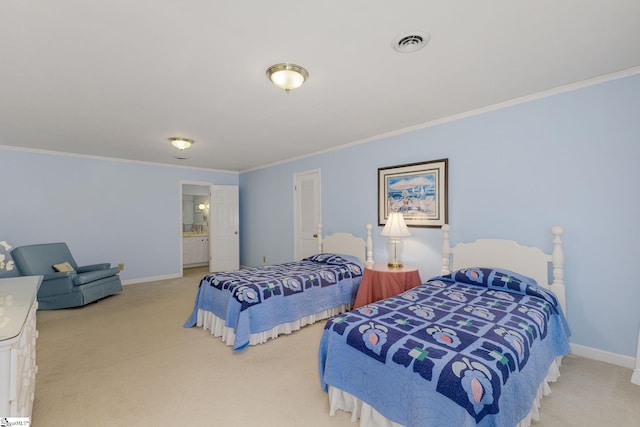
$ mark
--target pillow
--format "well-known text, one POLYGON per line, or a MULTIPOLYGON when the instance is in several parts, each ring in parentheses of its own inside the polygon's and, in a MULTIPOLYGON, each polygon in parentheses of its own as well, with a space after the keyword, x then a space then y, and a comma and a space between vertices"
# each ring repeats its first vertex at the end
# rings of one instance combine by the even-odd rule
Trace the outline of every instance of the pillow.
POLYGON ((75 271, 73 267, 72 267, 70 263, 65 261, 65 262, 60 263, 58 264, 54 264, 52 267, 58 272, 71 272, 75 271))
POLYGON ((330 260, 340 264, 347 262, 349 262, 360 265, 362 264, 362 262, 357 256, 342 254, 336 254, 334 259, 330 260))
POLYGON ((457 270, 443 277, 452 279, 458 282, 481 286, 496 289, 502 289, 523 292, 527 286, 537 287, 538 285, 534 279, 506 269, 479 267, 474 267, 457 270))
POLYGON ((304 258, 303 261, 308 261, 322 263, 327 263, 328 259, 333 256, 333 254, 325 253, 318 253, 320 254, 315 254, 311 256, 304 258))
POLYGON ((550 291, 538 285, 534 279, 506 269, 479 267, 459 269, 447 275, 434 278, 436 280, 443 280, 449 282, 455 282, 473 285, 516 294, 536 296, 549 302, 555 312, 557 312, 561 310, 557 297, 550 291))
POLYGON ((338 254, 330 253, 319 253, 303 259, 303 260, 332 265, 343 265, 350 262, 358 265, 362 265, 362 263, 357 257, 349 255, 338 254))

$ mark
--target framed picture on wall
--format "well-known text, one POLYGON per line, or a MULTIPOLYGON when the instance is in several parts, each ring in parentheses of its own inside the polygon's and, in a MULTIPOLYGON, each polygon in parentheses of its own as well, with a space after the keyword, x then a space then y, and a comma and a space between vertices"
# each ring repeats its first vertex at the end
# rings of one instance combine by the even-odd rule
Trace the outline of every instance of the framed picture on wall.
POLYGON ((417 227, 440 227, 448 222, 448 209, 447 205, 448 191, 448 159, 438 160, 387 167, 378 169, 378 225, 385 225, 390 212, 402 212, 406 225, 417 227))

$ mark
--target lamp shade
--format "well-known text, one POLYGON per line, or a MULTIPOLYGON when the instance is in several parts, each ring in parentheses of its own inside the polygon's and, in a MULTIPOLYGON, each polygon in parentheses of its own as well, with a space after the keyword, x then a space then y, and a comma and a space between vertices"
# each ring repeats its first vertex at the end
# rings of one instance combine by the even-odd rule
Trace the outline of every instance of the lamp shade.
POLYGON ((408 229, 404 220, 403 214, 400 212, 391 212, 388 218, 385 226, 380 234, 387 237, 399 237, 410 236, 411 234, 408 229))

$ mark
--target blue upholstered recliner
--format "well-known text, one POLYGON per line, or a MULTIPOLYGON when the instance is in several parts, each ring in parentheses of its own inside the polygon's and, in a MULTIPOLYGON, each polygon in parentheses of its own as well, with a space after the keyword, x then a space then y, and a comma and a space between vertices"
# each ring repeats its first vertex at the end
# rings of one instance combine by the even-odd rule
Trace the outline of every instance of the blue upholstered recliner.
POLYGON ((43 275, 43 279, 37 295, 39 309, 57 309, 82 306, 123 290, 119 276, 119 269, 107 263, 82 266, 78 266, 70 252, 66 243, 46 243, 17 247, 10 252, 21 276, 43 275))

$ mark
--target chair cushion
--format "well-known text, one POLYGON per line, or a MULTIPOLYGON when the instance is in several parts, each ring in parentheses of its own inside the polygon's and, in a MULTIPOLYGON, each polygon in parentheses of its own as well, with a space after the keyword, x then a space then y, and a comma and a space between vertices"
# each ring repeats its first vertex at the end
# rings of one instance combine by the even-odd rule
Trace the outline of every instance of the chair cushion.
POLYGON ((74 279, 74 284, 76 286, 85 284, 101 279, 117 275, 119 273, 119 269, 117 267, 113 267, 108 269, 89 271, 87 272, 77 273, 74 279))
POLYGON ((52 267, 58 272, 70 272, 75 271, 73 267, 69 262, 66 261, 61 263, 55 264, 54 263, 52 267))

